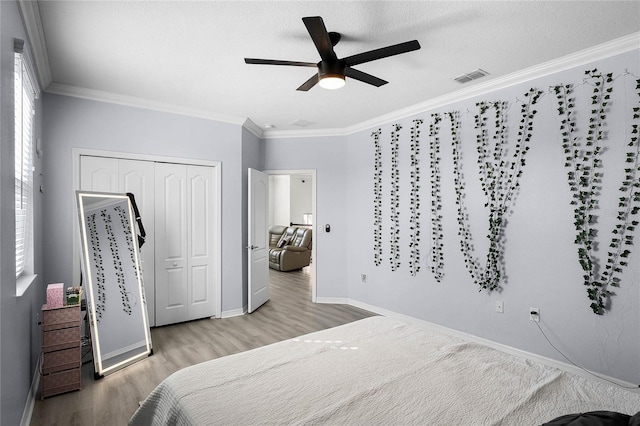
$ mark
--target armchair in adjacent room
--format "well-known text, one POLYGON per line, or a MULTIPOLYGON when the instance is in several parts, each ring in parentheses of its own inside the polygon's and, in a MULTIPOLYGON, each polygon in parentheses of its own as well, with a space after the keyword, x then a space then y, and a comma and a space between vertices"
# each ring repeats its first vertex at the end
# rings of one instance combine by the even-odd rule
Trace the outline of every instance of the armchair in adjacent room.
POLYGON ((269 240, 270 244, 269 255, 269 266, 273 269, 281 271, 290 271, 300 269, 309 265, 311 261, 312 235, 312 229, 303 228, 278 226, 272 226, 269 230, 269 240))

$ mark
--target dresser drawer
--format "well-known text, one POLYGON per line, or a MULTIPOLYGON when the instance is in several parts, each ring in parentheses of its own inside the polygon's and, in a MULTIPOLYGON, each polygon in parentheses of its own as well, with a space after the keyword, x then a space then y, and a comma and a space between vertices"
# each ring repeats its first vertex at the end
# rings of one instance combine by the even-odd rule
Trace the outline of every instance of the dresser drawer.
POLYGON ((81 389, 81 368, 76 368, 74 369, 48 374, 42 376, 43 381, 42 394, 42 398, 65 392, 81 389))
POLYGON ((42 371, 43 375, 69 369, 81 367, 81 347, 77 345, 77 347, 50 352, 43 352, 42 371))
POLYGON ((79 347, 81 344, 81 335, 80 326, 73 327, 43 332, 43 351, 46 352, 55 351, 63 349, 79 347))
POLYGON ((81 314, 80 305, 70 306, 57 308, 47 309, 45 304, 42 311, 42 317, 43 331, 49 331, 78 325, 81 321, 81 314))

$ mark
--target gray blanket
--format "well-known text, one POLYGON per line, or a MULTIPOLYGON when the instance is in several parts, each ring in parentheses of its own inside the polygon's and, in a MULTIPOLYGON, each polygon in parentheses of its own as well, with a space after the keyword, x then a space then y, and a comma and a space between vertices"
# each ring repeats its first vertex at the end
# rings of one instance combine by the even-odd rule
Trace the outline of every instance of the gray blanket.
POLYGON ((368 425, 536 425, 565 414, 598 410, 607 410, 633 414, 640 410, 640 394, 598 381, 583 378, 474 343, 468 342, 415 325, 383 317, 372 317, 352 323, 189 367, 172 374, 151 393, 131 419, 130 425, 256 425, 295 424, 368 425))

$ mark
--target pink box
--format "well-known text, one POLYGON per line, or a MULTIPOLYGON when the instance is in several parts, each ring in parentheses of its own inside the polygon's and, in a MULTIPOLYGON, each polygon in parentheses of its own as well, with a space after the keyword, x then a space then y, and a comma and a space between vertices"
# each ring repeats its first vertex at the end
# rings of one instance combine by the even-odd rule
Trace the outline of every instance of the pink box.
POLYGON ((64 294, 64 287, 63 283, 56 283, 52 284, 48 284, 47 289, 47 304, 49 308, 61 307, 63 306, 64 294))

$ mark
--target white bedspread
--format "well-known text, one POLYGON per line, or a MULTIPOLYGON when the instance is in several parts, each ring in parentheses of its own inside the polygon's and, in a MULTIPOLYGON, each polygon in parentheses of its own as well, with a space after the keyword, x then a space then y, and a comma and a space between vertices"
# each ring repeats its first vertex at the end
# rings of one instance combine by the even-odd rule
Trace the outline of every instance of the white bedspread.
POLYGON ((384 317, 372 317, 352 323, 186 368, 170 376, 151 393, 131 419, 130 425, 245 425, 264 424, 401 425, 536 425, 565 414, 605 409, 633 415, 640 410, 640 394, 595 380, 590 380, 513 356, 478 344, 466 342, 414 325, 384 317))

